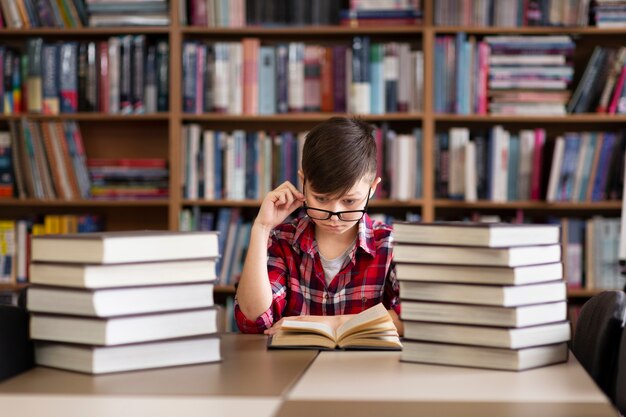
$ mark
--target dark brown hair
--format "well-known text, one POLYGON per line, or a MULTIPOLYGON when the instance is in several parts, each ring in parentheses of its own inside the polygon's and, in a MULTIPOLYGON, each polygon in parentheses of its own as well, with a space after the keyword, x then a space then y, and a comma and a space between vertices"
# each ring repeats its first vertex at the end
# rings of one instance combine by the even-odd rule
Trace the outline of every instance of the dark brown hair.
POLYGON ((340 196, 349 191, 358 181, 367 176, 373 180, 376 174, 377 166, 376 155, 377 151, 374 139, 372 135, 373 127, 369 124, 357 118, 333 117, 313 128, 307 135, 303 149, 302 168, 305 179, 316 192, 333 196, 340 196))

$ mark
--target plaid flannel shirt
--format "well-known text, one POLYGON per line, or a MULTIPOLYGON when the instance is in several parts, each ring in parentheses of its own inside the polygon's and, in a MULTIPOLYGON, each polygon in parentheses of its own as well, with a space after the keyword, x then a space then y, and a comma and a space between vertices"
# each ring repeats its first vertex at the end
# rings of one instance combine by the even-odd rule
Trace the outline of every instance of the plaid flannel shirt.
POLYGON ((257 318, 248 318, 242 312, 236 299, 234 305, 235 319, 240 330, 245 333, 261 333, 283 317, 302 315, 330 315, 355 314, 382 302, 387 309, 393 309, 400 314, 399 287, 392 258, 392 230, 390 226, 372 219, 366 214, 359 222, 356 244, 350 255, 350 261, 333 279, 327 287, 314 231, 314 225, 308 217, 304 216, 278 226, 273 230, 268 243, 268 273, 272 291, 272 305, 257 318))

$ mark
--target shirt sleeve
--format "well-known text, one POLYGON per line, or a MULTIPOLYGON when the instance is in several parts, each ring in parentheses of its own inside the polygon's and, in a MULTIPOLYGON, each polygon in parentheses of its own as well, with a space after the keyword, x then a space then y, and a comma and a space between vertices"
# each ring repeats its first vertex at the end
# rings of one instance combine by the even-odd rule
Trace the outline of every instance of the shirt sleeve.
POLYGON ((397 279, 395 262, 392 261, 385 281, 383 300, 384 306, 388 309, 393 309, 399 316, 400 312, 399 283, 397 279))
POLYGON ((269 308, 258 317, 254 319, 247 318, 241 310, 237 299, 234 300, 234 313, 236 322, 238 327, 242 333, 260 333, 269 328, 276 322, 282 318, 287 302, 286 298, 288 269, 285 260, 285 254, 281 247, 280 243, 272 236, 268 244, 268 275, 272 291, 272 302, 269 308))

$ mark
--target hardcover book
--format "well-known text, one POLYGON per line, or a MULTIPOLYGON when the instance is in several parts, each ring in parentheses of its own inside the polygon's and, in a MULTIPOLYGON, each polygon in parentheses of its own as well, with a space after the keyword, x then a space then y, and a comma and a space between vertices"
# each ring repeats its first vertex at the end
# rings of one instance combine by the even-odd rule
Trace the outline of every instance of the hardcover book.
POLYGON ((280 330, 269 339, 267 348, 302 348, 317 349, 321 348, 330 349, 369 349, 398 350, 402 348, 396 328, 389 314, 383 305, 379 304, 360 313, 342 323, 338 320, 329 322, 322 320, 329 317, 320 317, 320 321, 284 320, 280 330))
POLYGON ((32 240, 32 261, 53 262, 84 263, 114 264, 121 263, 210 258, 218 255, 218 245, 217 232, 179 232, 157 231, 139 231, 137 232, 109 232, 35 236, 32 240))

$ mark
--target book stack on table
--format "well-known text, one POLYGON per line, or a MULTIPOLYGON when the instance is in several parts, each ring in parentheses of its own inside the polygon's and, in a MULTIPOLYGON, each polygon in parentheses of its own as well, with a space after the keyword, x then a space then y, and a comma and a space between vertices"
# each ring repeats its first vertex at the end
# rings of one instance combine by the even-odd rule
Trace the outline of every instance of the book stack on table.
POLYGON ((398 222, 394 224, 395 238, 394 253, 402 303, 401 318, 404 326, 402 361, 519 371, 567 361, 570 326, 566 318, 566 287, 563 277, 559 226, 552 225, 459 223, 453 222, 423 223, 398 222))
POLYGON ((218 252, 217 234, 213 232, 190 232, 143 231, 139 232, 113 232, 33 236, 30 270, 31 285, 27 294, 27 306, 31 314, 30 335, 35 341, 35 359, 37 364, 81 372, 96 374, 220 361, 221 357, 213 290, 216 275, 215 262, 218 252))

